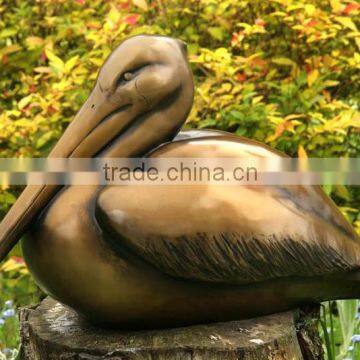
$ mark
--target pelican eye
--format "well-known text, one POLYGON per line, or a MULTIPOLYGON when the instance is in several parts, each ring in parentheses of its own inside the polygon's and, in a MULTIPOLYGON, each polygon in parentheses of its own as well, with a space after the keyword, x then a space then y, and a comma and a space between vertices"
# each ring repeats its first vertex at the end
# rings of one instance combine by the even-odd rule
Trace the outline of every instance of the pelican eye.
POLYGON ((116 88, 120 86, 125 84, 135 78, 136 74, 137 73, 131 72, 125 72, 119 77, 115 84, 115 86, 116 88))
POLYGON ((137 76, 138 76, 141 71, 146 67, 150 65, 151 64, 146 63, 123 73, 117 80, 115 84, 115 86, 116 88, 132 80, 137 76))
POLYGON ((134 74, 130 72, 127 72, 123 74, 123 78, 125 81, 129 81, 133 79, 135 75, 134 74))

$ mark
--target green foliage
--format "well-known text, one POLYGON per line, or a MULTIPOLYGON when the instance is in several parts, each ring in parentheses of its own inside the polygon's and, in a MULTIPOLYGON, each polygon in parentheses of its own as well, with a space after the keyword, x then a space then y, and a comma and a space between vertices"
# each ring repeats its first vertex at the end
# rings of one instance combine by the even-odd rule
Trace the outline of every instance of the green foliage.
POLYGON ((7 303, 15 304, 16 307, 23 306, 38 302, 42 295, 40 290, 35 284, 30 275, 22 258, 18 247, 13 250, 11 257, 0 266, 0 310, 3 309, 0 313, 0 359, 12 359, 16 356, 19 339, 18 321, 16 313, 10 316, 7 316, 6 310, 16 311, 7 303))
POLYGON ((346 301, 332 301, 323 305, 321 311, 321 330, 325 345, 326 359, 331 360, 352 359, 356 360, 360 358, 360 335, 358 335, 360 330, 360 317, 359 300, 350 300, 346 301))
MULTIPOLYGON (((125 37, 141 33, 170 35, 186 40, 196 85, 195 103, 187 123, 187 127, 214 128, 229 131, 265 142, 293 156, 356 157, 360 155, 360 62, 359 3, 353 0, 107 0, 0 0, 0 134, 0 157, 44 156, 59 137, 87 96, 96 78, 97 71, 111 50, 125 37)), ((326 189, 360 233, 360 188, 328 185, 326 189)), ((20 293, 29 291, 35 294, 26 273, 16 272, 2 272, 4 290, 16 292, 17 301, 22 303, 20 293)), ((5 214, 21 189, 3 187, 0 193, 0 213, 5 214)))

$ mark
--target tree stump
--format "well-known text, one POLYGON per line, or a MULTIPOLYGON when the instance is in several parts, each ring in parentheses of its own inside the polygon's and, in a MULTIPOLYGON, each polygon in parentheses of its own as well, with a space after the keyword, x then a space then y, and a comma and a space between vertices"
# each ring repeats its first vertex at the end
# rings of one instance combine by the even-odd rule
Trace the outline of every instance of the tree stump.
POLYGON ((279 360, 322 359, 322 352, 316 329, 317 315, 302 315, 297 329, 293 311, 247 320, 192 326, 180 328, 146 331, 118 331, 101 329, 87 324, 73 311, 56 302, 50 298, 46 298, 39 306, 22 309, 20 313, 21 335, 21 345, 20 358, 28 360, 96 360, 100 359, 125 360, 171 360, 201 360, 254 359, 279 360))

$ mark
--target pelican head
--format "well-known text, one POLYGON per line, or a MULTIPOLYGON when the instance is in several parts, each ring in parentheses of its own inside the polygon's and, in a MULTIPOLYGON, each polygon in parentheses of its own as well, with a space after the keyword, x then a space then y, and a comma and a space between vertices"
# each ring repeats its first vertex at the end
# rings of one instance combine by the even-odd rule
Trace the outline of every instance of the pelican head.
POLYGON ((125 156, 140 155, 148 149, 174 137, 186 118, 191 107, 193 99, 193 86, 192 75, 187 62, 185 43, 179 40, 158 36, 146 36, 142 35, 127 39, 114 50, 108 58, 99 72, 96 84, 89 97, 50 155, 52 157, 92 157, 105 152, 106 156, 125 156), (116 150, 112 143, 113 139, 118 139, 116 150), (122 140, 127 147, 121 148, 122 140))
MULTIPOLYGON (((185 120, 191 108, 193 100, 193 84, 192 75, 187 62, 185 45, 182 41, 160 36, 142 36, 129 38, 119 45, 110 55, 99 72, 96 84, 88 98, 49 155, 54 158, 83 157, 87 158, 96 156, 111 157, 128 157, 141 156, 153 148, 172 139, 176 134, 185 120)), ((0 260, 5 256, 27 229, 35 216, 49 203, 59 186, 40 185, 38 186, 27 186, 0 225, 0 260)))

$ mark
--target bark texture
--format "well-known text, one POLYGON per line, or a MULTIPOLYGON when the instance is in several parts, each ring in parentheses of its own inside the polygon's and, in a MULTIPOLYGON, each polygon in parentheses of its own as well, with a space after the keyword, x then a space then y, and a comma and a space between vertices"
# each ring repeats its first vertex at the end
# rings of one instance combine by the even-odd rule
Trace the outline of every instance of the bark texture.
POLYGON ((223 360, 229 359, 260 360, 319 360, 323 357, 316 326, 318 314, 313 308, 308 312, 288 312, 247 320, 201 325, 181 328, 147 331, 120 331, 100 329, 86 323, 73 311, 56 302, 50 298, 46 298, 39 306, 22 309, 20 313, 21 333, 21 359, 32 360, 96 360, 100 359, 125 360, 223 360))

